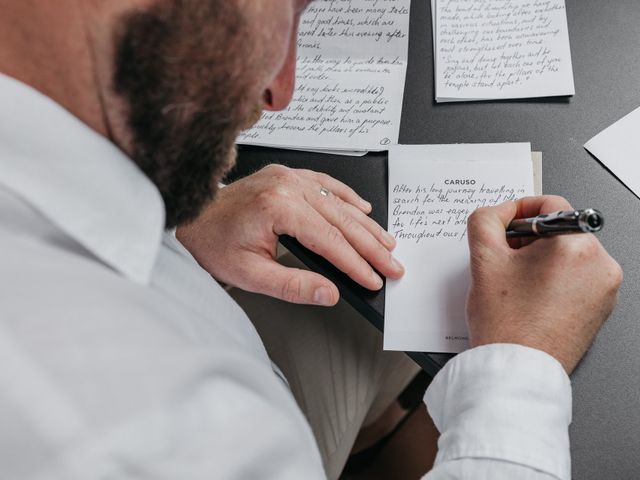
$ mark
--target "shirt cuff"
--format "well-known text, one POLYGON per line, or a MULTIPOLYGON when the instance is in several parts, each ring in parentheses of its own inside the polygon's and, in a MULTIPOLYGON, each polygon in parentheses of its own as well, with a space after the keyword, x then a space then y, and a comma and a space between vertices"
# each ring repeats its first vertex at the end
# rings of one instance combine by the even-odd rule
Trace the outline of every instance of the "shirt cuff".
POLYGON ((518 345, 506 344, 493 344, 475 348, 462 353, 453 359, 437 374, 427 391, 425 401, 430 414, 441 435, 435 464, 465 458, 484 458, 512 462, 569 480, 571 473, 568 427, 571 422, 572 411, 571 386, 568 376, 558 361, 542 351, 518 345))

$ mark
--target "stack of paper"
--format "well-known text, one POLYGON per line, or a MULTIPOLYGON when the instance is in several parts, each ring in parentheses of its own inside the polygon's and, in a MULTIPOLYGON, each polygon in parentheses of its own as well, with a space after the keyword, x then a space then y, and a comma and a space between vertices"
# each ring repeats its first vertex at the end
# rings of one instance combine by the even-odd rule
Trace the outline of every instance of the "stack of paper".
POLYGON ((514 144, 441 145, 421 146, 395 146, 389 150, 389 207, 388 228, 398 242, 394 254, 406 267, 405 276, 400 280, 387 280, 385 309, 384 349, 391 350, 458 353, 468 347, 468 336, 465 317, 465 300, 470 281, 468 244, 466 225, 468 216, 478 207, 489 206, 534 194, 534 170, 529 143, 514 144))
POLYGON ((397 143, 398 139, 407 64, 410 0, 379 1, 365 0, 318 0, 310 4, 301 21, 298 44, 299 54, 294 98, 287 110, 280 112, 265 112, 257 125, 239 137, 238 142, 244 144, 311 150, 362 153, 387 149, 390 144, 397 143))
POLYGON ((616 175, 636 196, 640 197, 640 135, 640 108, 638 108, 602 132, 585 144, 585 148, 590 152, 616 175))
POLYGON ((550 0, 526 2, 518 0, 432 0, 432 10, 436 95, 436 102, 470 101, 535 97, 566 96, 575 94, 565 4, 565 0, 550 0))

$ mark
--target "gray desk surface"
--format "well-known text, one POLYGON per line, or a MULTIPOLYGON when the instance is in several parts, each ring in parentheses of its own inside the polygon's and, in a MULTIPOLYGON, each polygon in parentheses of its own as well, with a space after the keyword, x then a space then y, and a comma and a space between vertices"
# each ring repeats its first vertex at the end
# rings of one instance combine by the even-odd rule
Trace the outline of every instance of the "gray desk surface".
MULTIPOLYGON (((545 193, 564 195, 577 207, 595 206, 604 212, 608 225, 598 237, 625 270, 625 277, 617 309, 599 334, 595 343, 573 376, 574 418, 571 430, 574 479, 640 479, 640 201, 581 147, 587 140, 640 105, 640 0, 566 0, 576 88, 576 95, 569 99, 552 99, 436 105, 434 101, 433 64, 429 1, 413 0, 412 5, 409 63, 399 143, 417 144, 531 141, 533 150, 543 152, 543 181, 545 193)), ((242 175, 264 164, 275 162, 327 172, 348 183, 374 204, 374 218, 386 226, 387 175, 386 154, 373 154, 363 158, 349 158, 245 147, 241 149, 238 169, 234 175, 242 175)), ((372 294, 359 288, 320 259, 301 250, 296 252, 307 263, 335 280, 345 297, 374 324, 382 326, 384 292, 372 294)), ((426 367, 431 370, 445 359, 436 355, 426 367)))

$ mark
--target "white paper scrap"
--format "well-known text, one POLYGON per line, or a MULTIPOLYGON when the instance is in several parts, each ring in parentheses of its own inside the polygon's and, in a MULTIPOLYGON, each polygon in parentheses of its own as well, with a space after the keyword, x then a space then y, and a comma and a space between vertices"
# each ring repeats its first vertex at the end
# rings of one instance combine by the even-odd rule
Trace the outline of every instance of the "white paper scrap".
POLYGON ((640 197, 640 108, 638 108, 587 142, 584 147, 616 175, 636 196, 640 197))

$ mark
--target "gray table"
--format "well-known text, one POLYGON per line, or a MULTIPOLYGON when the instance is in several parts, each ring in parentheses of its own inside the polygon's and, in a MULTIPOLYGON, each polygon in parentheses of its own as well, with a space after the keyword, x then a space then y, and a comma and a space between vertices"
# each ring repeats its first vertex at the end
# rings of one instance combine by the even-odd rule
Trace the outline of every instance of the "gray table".
MULTIPOLYGON (((640 201, 581 147, 587 140, 640 105, 640 0, 567 0, 567 5, 576 90, 573 98, 435 105, 434 99, 432 42, 428 0, 414 0, 412 7, 409 63, 400 139, 400 143, 531 142, 533 150, 543 152, 543 181, 545 193, 564 195, 577 207, 593 206, 604 211, 607 224, 599 239, 624 268, 625 276, 617 309, 599 334, 593 347, 573 375, 574 419, 571 431, 574 479, 640 479, 640 201)), ((275 162, 327 172, 351 185, 374 204, 373 218, 386 226, 387 169, 386 154, 371 154, 361 159, 243 147, 235 177, 244 175, 264 164, 275 162)), ((345 298, 368 319, 382 329, 385 292, 374 294, 361 289, 321 259, 288 240, 290 246, 301 259, 336 282, 345 298)), ((446 361, 447 356, 418 354, 413 357, 432 374, 446 361)))

